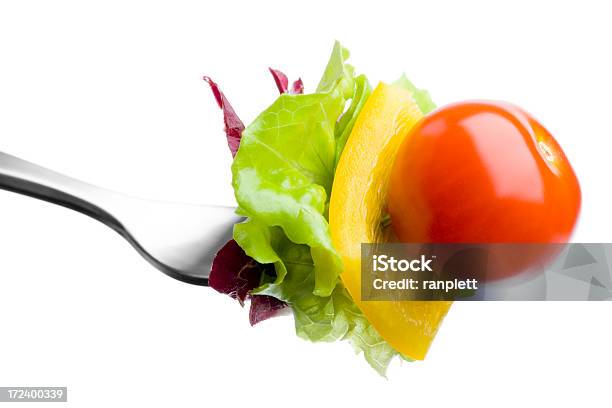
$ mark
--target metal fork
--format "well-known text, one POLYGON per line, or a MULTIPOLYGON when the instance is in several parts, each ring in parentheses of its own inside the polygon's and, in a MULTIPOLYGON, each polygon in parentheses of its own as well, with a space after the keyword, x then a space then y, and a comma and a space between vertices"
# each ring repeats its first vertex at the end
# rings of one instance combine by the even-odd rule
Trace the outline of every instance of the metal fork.
POLYGON ((140 199, 95 186, 69 177, 10 155, 0 152, 0 188, 33 197, 69 208, 87 215, 105 224, 120 234, 147 260, 162 272, 178 280, 197 285, 207 285, 211 266, 215 251, 231 238, 233 224, 241 220, 230 207, 183 204, 140 199))

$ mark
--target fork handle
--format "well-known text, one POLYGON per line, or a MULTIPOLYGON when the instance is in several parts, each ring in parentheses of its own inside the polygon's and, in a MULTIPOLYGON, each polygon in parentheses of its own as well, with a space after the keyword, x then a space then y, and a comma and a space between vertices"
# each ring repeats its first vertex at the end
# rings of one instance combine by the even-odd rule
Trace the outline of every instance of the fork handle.
POLYGON ((122 230, 121 223, 111 214, 104 209, 109 207, 118 194, 89 184, 64 175, 0 151, 0 188, 6 190, 29 196, 66 207, 87 215, 118 231, 122 230))

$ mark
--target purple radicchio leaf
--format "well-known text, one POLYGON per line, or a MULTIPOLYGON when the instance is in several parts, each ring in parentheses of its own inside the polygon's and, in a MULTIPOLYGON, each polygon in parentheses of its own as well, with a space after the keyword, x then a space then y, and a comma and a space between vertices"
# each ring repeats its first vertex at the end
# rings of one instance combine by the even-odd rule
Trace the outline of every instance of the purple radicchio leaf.
POLYGON ((226 134, 228 145, 233 157, 234 157, 239 147, 242 133, 245 128, 244 124, 240 119, 227 99, 216 83, 209 77, 206 76, 202 78, 209 84, 219 107, 223 111, 224 121, 224 129, 226 134))
POLYGON ((265 295, 251 295, 250 291, 259 286, 263 274, 273 269, 272 265, 260 264, 246 254, 240 246, 234 240, 230 240, 219 250, 214 259, 209 277, 209 286, 218 292, 229 295, 243 305, 246 299, 250 299, 249 321, 252 326, 276 315, 279 311, 288 305, 273 297, 265 295))
POLYGON ((304 90, 303 83, 301 79, 296 80, 289 90, 289 82, 287 76, 282 72, 273 68, 269 68, 270 73, 271 73, 279 91, 279 93, 302 94, 304 90))
POLYGON ((290 91, 291 94, 303 94, 304 92, 304 86, 302 81, 301 78, 299 78, 292 84, 292 88, 290 91))
POLYGON ((255 295, 251 297, 251 301, 249 315, 249 320, 251 325, 254 325, 260 322, 275 316, 279 311, 287 306, 287 304, 280 300, 271 296, 263 295, 255 295))
POLYGON ((258 263, 246 254, 242 248, 234 240, 230 240, 218 251, 214 258, 209 278, 209 286, 219 292, 228 295, 237 300, 243 305, 250 291, 259 285, 263 270, 262 265, 258 263))

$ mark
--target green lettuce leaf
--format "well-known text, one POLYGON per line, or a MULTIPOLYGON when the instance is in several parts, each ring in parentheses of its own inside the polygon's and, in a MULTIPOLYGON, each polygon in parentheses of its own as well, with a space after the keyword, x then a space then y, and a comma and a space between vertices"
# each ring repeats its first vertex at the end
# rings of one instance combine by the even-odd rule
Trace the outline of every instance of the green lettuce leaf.
POLYGON ((338 282, 338 277, 342 269, 341 259, 333 247, 325 214, 327 201, 331 190, 335 160, 335 142, 334 131, 336 119, 342 112, 344 101, 337 93, 298 95, 283 94, 243 132, 241 144, 232 166, 234 192, 242 213, 265 227, 280 226, 292 242, 309 246, 315 266, 315 294, 322 296, 329 296, 338 282))
MULTIPOLYGON (((365 76, 354 78, 354 68, 344 62, 349 52, 336 41, 326 69, 316 93, 304 95, 283 94, 268 108, 257 117, 243 132, 240 146, 232 166, 234 192, 242 214, 256 221, 260 228, 279 226, 293 243, 308 245, 314 263, 315 295, 328 296, 333 292, 342 269, 341 259, 332 245, 326 215, 336 162, 357 116, 370 92, 370 87, 365 76), (350 99, 350 107, 344 112, 345 106, 350 99)), ((284 275, 282 270, 278 274, 280 281, 284 275)))
POLYGON ((281 280, 262 282, 261 286, 251 293, 272 296, 291 305, 294 315, 296 332, 301 338, 312 341, 322 341, 329 342, 344 340, 350 341, 356 352, 363 352, 367 362, 383 376, 390 361, 397 353, 377 332, 357 307, 342 284, 338 283, 330 296, 322 297, 314 294, 314 265, 307 246, 294 243, 286 237, 279 227, 272 228, 263 236, 252 230, 257 228, 251 219, 241 224, 236 225, 235 236, 238 243, 246 253, 260 263, 275 263, 277 271, 285 270, 285 277, 281 280))
POLYGON ((336 126, 335 136, 336 138, 336 148, 335 165, 337 166, 339 159, 357 118, 358 114, 362 109, 366 101, 369 97, 372 91, 371 87, 367 79, 363 74, 355 78, 355 92, 351 99, 351 103, 349 107, 339 120, 336 126))
POLYGON ((353 87, 352 80, 354 76, 354 67, 346 63, 346 60, 350 57, 350 52, 337 41, 336 41, 323 75, 316 90, 316 93, 327 93, 337 89, 348 98, 352 95, 353 87))
POLYGON ((393 82, 393 85, 401 87, 410 91, 415 101, 423 114, 427 114, 432 111, 437 107, 433 102, 428 91, 419 89, 407 78, 405 74, 402 74, 400 78, 393 82))

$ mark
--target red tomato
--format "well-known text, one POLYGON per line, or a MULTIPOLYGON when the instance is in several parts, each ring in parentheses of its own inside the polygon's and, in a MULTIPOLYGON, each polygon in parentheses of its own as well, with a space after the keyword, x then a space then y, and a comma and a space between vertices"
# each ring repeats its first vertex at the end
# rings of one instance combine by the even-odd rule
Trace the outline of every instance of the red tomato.
POLYGON ((550 133, 528 113, 513 105, 495 102, 462 102, 439 109, 424 118, 411 132, 400 147, 392 170, 389 189, 388 208, 396 236, 403 242, 463 243, 540 243, 567 242, 576 224, 581 204, 581 194, 578 181, 570 164, 561 148, 550 133))

